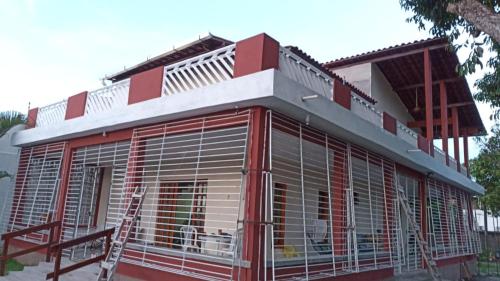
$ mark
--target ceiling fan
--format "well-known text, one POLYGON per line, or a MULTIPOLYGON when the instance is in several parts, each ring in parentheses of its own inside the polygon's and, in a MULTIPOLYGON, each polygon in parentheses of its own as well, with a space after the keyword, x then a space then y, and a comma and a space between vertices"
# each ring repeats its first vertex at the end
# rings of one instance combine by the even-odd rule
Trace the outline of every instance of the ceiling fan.
POLYGON ((418 101, 418 88, 415 88, 415 107, 411 110, 415 113, 417 113, 421 112, 422 109, 420 107, 418 101))

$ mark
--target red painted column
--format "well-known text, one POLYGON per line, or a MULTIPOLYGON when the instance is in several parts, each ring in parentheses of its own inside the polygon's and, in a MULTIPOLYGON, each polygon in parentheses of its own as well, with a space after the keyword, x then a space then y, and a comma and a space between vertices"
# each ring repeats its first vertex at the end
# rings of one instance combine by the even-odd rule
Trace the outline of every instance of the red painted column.
POLYGON ((397 134, 397 123, 396 119, 389 114, 385 112, 383 112, 383 125, 384 129, 391 133, 395 135, 397 134))
POLYGON ((448 130, 448 108, 447 97, 446 86, 444 81, 440 81, 440 108, 441 130, 442 148, 445 153, 446 163, 448 166, 449 164, 448 138, 449 133, 448 130))
POLYGON ((431 62, 429 50, 427 47, 424 51, 424 82, 425 98, 426 132, 426 139, 430 142, 429 153, 430 155, 434 155, 434 151, 433 138, 434 140, 433 131, 433 108, 432 85, 432 81, 431 62))
POLYGON ((84 115, 85 111, 87 96, 88 93, 89 92, 85 91, 78 94, 72 96, 68 98, 66 109, 65 120, 66 120, 82 116, 84 115))
MULTIPOLYGON (((263 190, 263 173, 262 169, 263 165, 264 157, 266 113, 266 108, 258 107, 253 110, 251 118, 251 125, 249 133, 251 137, 249 145, 248 159, 249 157, 246 193, 245 220, 249 223, 245 223, 244 230, 242 259, 250 261, 251 267, 249 270, 244 270, 244 280, 259 280, 259 266, 263 270, 266 266, 262 263, 264 259, 258 257, 263 255, 263 242, 259 243, 264 237, 264 229, 259 223, 264 219, 260 211, 261 205, 264 198, 262 198, 263 190)), ((265 274, 265 270, 260 271, 261 274, 265 274)))
POLYGON ((463 135, 463 143, 464 165, 467 170, 467 176, 470 176, 469 165, 469 161, 468 144, 468 131, 466 130, 464 130, 463 135))
POLYGON ((164 67, 162 66, 156 68, 142 72, 136 74, 131 77, 130 84, 128 99, 128 105, 132 104, 155 98, 161 97, 163 82, 164 67))
POLYGON ((351 110, 351 89, 340 81, 338 79, 334 79, 334 83, 333 92, 334 90, 333 96, 334 102, 335 102, 340 105, 347 109, 351 110))
POLYGON ((461 172, 460 171, 460 161, 459 140, 459 130, 458 111, 457 107, 452 107, 451 111, 452 119, 453 136, 454 142, 454 156, 457 163, 457 171, 461 172))
POLYGON ((33 108, 28 111, 27 122, 26 127, 29 128, 34 128, 36 125, 38 110, 38 108, 33 108))
POLYGON ((346 191, 348 187, 348 164, 347 147, 344 145, 334 145, 332 148, 334 151, 332 162, 333 172, 331 180, 332 192, 332 207, 334 212, 333 215, 333 232, 334 254, 339 256, 346 255, 348 251, 346 237, 347 221, 346 206, 347 204, 346 191))
POLYGON ((242 40, 236 43, 235 53, 234 76, 235 78, 261 71, 274 68, 275 69, 279 69, 279 42, 264 33, 242 40))

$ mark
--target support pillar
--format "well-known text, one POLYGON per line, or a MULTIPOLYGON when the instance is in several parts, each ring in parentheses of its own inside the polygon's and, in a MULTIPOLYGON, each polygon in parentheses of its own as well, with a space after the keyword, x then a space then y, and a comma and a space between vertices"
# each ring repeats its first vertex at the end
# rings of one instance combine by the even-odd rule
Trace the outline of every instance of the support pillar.
POLYGON ((442 79, 439 84, 440 86, 440 112, 441 130, 442 148, 445 154, 446 165, 450 166, 449 165, 449 161, 448 138, 448 134, 449 136, 448 127, 448 110, 447 95, 445 82, 442 79))
POLYGON ((468 131, 466 130, 464 130, 463 137, 463 148, 464 166, 466 167, 467 171, 467 176, 470 177, 469 165, 469 161, 468 144, 468 131))
POLYGON ((459 133, 458 108, 456 107, 451 108, 452 118, 453 137, 454 143, 454 156, 457 163, 457 171, 460 172, 460 161, 459 140, 459 133))
POLYGON ((434 154, 434 148, 433 141, 434 137, 433 132, 433 109, 432 86, 432 79, 431 64, 430 53, 427 47, 424 51, 424 79, 425 101, 425 107, 426 129, 426 137, 430 144, 429 149, 429 153, 432 157, 434 154))

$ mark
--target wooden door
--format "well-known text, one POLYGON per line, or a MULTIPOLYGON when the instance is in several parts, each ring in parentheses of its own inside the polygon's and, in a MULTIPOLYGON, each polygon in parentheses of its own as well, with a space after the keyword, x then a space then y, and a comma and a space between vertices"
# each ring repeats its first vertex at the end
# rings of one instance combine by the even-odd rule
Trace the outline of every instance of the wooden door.
POLYGON ((158 195, 156 228, 155 235, 155 245, 162 247, 172 248, 173 246, 174 234, 176 218, 176 211, 178 188, 178 184, 170 182, 164 182, 160 184, 160 191, 158 195))

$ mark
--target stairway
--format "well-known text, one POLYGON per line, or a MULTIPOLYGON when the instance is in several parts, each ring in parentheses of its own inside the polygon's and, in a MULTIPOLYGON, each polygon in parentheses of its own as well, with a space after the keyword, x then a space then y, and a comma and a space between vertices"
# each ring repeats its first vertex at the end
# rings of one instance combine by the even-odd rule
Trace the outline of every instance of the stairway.
MULTIPOLYGON (((0 277, 0 281, 39 281, 46 280, 46 275, 54 270, 54 263, 41 262, 36 266, 25 266, 23 271, 13 271, 9 272, 7 276, 0 277)), ((78 281, 95 280, 97 276, 99 271, 99 267, 97 263, 79 269, 60 276, 60 281, 78 281)), ((69 265, 72 263, 69 259, 63 258, 61 262, 62 267, 69 265)))

